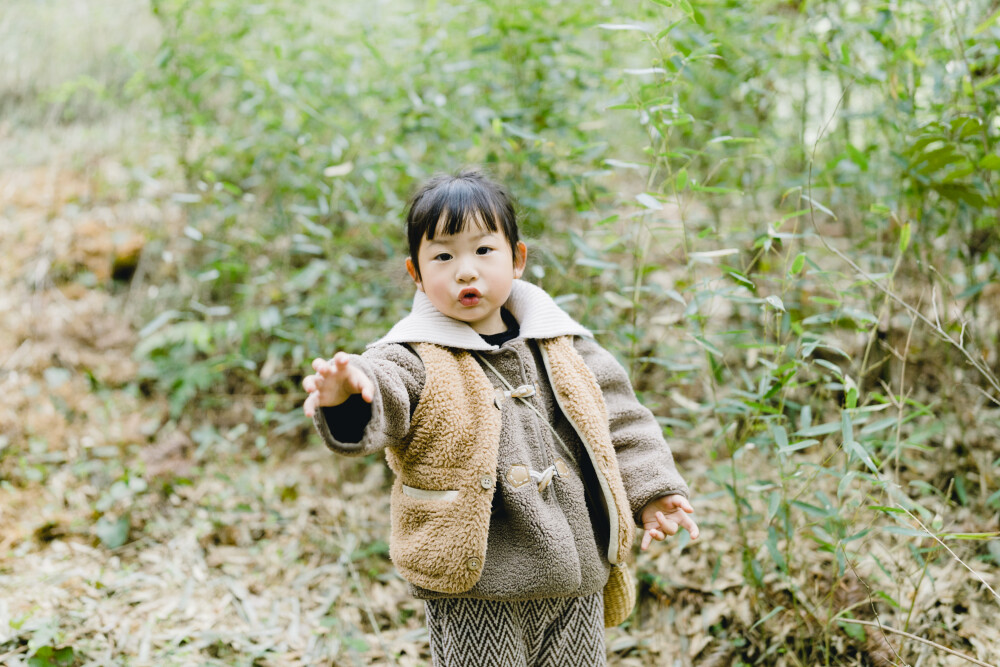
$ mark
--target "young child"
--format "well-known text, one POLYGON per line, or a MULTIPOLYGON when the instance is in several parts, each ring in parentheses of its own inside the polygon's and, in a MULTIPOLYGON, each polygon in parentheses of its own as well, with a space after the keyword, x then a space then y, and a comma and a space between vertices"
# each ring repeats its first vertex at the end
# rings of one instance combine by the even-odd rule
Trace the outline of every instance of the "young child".
POLYGON ((629 556, 637 522, 644 528, 641 549, 684 528, 697 539, 688 492, 654 416, 637 401, 624 368, 541 289, 521 280, 528 249, 519 239, 513 204, 506 190, 477 172, 470 171, 431 179, 414 195, 406 218, 410 252, 405 265, 417 288, 411 313, 359 356, 339 352, 330 360, 316 359, 302 385, 309 394, 303 406, 330 449, 350 456, 383 451, 396 477, 392 491, 390 557, 416 597, 424 600, 434 665, 573 665, 604 665, 605 586, 629 556))

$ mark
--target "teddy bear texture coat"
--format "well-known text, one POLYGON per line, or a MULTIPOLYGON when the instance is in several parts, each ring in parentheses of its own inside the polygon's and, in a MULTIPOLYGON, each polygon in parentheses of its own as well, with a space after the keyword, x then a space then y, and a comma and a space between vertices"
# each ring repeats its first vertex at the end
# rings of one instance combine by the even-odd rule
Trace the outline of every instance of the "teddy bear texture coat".
POLYGON ((417 292, 412 313, 352 361, 370 377, 377 389, 373 402, 320 410, 315 417, 316 427, 331 450, 352 456, 384 451, 396 478, 393 489, 390 556, 417 598, 462 597, 497 600, 590 595, 605 587, 611 563, 626 561, 640 510, 651 500, 671 493, 689 494, 653 415, 636 400, 624 368, 540 289, 518 279, 505 306, 520 324, 520 336, 499 346, 490 345, 470 327, 437 311, 422 292, 417 292), (351 409, 353 426, 345 429, 336 415, 351 409), (358 409, 371 412, 362 431, 356 429, 358 409))

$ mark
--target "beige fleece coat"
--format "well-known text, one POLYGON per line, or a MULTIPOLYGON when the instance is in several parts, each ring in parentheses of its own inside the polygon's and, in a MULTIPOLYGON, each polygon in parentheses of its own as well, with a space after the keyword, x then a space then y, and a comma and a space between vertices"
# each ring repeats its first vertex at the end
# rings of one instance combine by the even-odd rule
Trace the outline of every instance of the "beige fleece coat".
POLYGON ((346 454, 366 454, 384 449, 396 477, 392 493, 391 558, 417 597, 460 596, 502 600, 591 594, 604 587, 611 562, 626 561, 634 534, 636 515, 649 500, 670 493, 688 494, 654 418, 635 398, 623 368, 540 289, 517 280, 507 306, 521 325, 521 336, 497 348, 489 345, 466 325, 441 315, 418 291, 412 314, 355 360, 378 387, 370 420, 359 443, 338 440, 336 424, 328 424, 321 410, 315 425, 330 448, 346 454), (537 391, 527 399, 535 409, 511 398, 496 404, 494 395, 505 386, 467 350, 477 351, 513 386, 531 384, 537 391), (560 471, 542 492, 528 474, 551 467, 560 471), (543 419, 562 437, 555 439, 543 419))

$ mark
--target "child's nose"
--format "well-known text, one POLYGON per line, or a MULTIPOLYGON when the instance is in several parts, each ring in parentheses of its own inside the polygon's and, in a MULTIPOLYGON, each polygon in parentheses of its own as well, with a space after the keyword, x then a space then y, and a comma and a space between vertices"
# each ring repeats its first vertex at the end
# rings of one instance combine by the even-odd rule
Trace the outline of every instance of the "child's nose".
POLYGON ((478 277, 478 273, 473 262, 466 260, 461 262, 458 266, 456 274, 456 279, 461 282, 467 282, 478 277))

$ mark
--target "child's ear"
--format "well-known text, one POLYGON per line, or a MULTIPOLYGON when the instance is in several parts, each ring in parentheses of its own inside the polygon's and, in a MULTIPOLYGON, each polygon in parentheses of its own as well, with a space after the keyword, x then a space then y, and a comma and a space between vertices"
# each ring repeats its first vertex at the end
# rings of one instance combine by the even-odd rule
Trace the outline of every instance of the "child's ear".
POLYGON ((410 257, 406 257, 405 263, 407 271, 419 290, 423 291, 422 285, 420 280, 417 274, 415 265, 410 257))
POLYGON ((514 278, 520 278, 524 271, 526 264, 527 252, 527 248, 524 242, 518 241, 516 249, 516 254, 514 258, 514 278))

